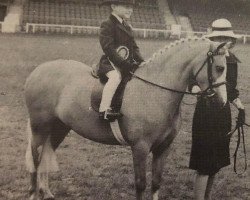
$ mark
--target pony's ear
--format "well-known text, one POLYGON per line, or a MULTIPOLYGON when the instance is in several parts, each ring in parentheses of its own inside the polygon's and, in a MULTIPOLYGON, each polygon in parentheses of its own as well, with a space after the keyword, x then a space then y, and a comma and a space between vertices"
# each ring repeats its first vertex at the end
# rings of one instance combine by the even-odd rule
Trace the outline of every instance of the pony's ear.
POLYGON ((222 43, 211 41, 210 42, 210 51, 214 52, 215 53, 216 53, 222 48, 226 45, 226 43, 222 43))
POLYGON ((225 42, 224 42, 220 44, 219 45, 216 50, 218 53, 220 50, 220 49, 224 48, 227 43, 225 42))
POLYGON ((229 41, 231 42, 227 42, 223 48, 226 48, 227 50, 230 49, 233 43, 234 42, 229 41))
POLYGON ((230 48, 232 44, 232 42, 224 42, 220 44, 219 45, 216 50, 217 54, 222 55, 224 54, 228 56, 229 52, 228 51, 230 48))

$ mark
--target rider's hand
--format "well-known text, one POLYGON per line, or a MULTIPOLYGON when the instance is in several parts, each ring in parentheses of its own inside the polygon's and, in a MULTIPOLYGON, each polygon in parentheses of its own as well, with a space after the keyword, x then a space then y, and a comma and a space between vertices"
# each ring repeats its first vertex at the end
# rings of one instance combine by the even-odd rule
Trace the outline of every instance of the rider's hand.
POLYGON ((133 72, 139 67, 138 63, 134 62, 131 64, 130 63, 129 70, 129 71, 133 72))
POLYGON ((139 67, 143 66, 146 62, 147 61, 142 61, 139 65, 139 67))

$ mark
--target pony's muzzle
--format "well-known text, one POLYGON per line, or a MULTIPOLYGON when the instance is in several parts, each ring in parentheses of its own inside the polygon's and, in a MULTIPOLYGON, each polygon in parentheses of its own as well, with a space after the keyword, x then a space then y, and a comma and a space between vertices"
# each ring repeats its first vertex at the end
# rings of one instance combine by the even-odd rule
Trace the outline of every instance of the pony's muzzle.
POLYGON ((215 106, 219 109, 223 108, 226 104, 227 102, 227 98, 221 97, 217 95, 219 94, 214 94, 214 96, 210 98, 212 103, 215 105, 213 106, 215 106))
POLYGON ((208 89, 206 92, 206 94, 207 98, 211 98, 215 96, 216 92, 212 89, 208 89))

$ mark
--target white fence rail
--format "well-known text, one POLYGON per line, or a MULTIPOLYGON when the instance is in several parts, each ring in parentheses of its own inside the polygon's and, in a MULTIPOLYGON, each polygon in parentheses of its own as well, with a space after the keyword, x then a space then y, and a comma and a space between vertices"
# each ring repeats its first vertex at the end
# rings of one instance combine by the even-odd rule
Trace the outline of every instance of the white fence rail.
POLYGON ((88 30, 92 30, 98 32, 99 30, 99 28, 98 27, 88 26, 81 26, 69 25, 51 24, 42 24, 30 23, 26 23, 26 33, 34 33, 42 31, 49 32, 63 32, 72 34, 77 33, 81 33, 80 31, 88 30))
MULTIPOLYGON (((31 23, 27 23, 25 27, 27 33, 46 32, 51 33, 49 32, 62 33, 76 34, 85 33, 95 34, 99 33, 99 27, 89 26, 80 26, 70 25, 50 24, 43 24, 31 23)), ((179 37, 184 36, 184 37, 190 34, 201 36, 199 35, 204 35, 204 32, 181 32, 177 33, 171 30, 166 29, 162 30, 156 29, 151 29, 133 28, 134 31, 136 36, 139 36, 144 38, 151 37, 156 37, 160 35, 161 36, 166 38, 173 37, 179 37)))
MULTIPOLYGON (((86 34, 91 35, 100 33, 99 32, 99 27, 89 26, 79 26, 71 25, 51 24, 45 24, 27 23, 25 27, 26 27, 26 33, 46 32, 47 33, 58 33, 79 34, 86 34)), ((156 38, 160 36, 160 37, 169 38, 178 38, 192 36, 201 36, 206 34, 208 32, 198 32, 186 31, 174 32, 171 30, 148 29, 135 28, 133 28, 134 31, 136 36, 144 38, 156 38)), ((242 33, 242 37, 241 40, 242 40, 244 44, 250 39, 250 35, 243 35, 242 33)))

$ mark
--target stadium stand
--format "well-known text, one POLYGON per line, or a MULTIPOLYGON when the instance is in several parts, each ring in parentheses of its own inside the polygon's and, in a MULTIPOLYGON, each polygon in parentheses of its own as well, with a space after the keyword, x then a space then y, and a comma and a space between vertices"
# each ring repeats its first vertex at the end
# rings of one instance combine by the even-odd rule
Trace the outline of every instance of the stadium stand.
MULTIPOLYGON (((135 8, 130 22, 134 28, 135 36, 144 37, 161 37, 168 38, 174 36, 178 38, 191 36, 195 35, 200 36, 205 34, 212 21, 218 18, 227 18, 232 22, 235 32, 242 35, 243 43, 250 37, 250 1, 246 0, 217 0, 219 1, 210 0, 136 0, 137 4, 135 8)), ((0 0, 0 27, 0 32, 14 32, 23 31, 35 33, 35 32, 56 33, 85 34, 98 34, 100 23, 108 17, 110 11, 108 6, 99 6, 103 0, 0 0), (5 10, 7 6, 7 12, 5 10)))
POLYGON ((159 11, 160 11, 163 16, 163 17, 165 21, 165 24, 168 26, 172 26, 170 25, 176 24, 176 20, 172 13, 171 12, 170 8, 169 7, 168 2, 165 0, 158 0, 159 11))
POLYGON ((3 22, 7 12, 7 6, 1 5, 0 3, 0 22, 3 22))
POLYGON ((226 18, 231 21, 236 33, 243 34, 250 34, 250 12, 249 14, 250 6, 250 1, 238 0, 221 0, 217 1, 211 0, 177 0, 179 1, 172 0, 168 0, 168 2, 173 14, 176 16, 187 16, 190 20, 194 31, 207 31, 207 27, 210 27, 211 22, 218 18, 226 18))
POLYGON ((22 5, 24 0, 0 0, 1 10, 0 8, 1 22, 1 32, 12 33, 20 31, 21 18, 20 17, 22 14, 22 5))
MULTIPOLYGON (((29 0, 24 4, 23 11, 23 23, 52 24, 72 25, 81 26, 99 26, 102 21, 108 17, 110 8, 106 6, 99 7, 101 0, 67 0, 46 0, 42 1, 34 0, 29 0)), ((133 15, 131 21, 132 25, 137 28, 158 29, 166 29, 165 23, 163 17, 160 13, 156 1, 148 0, 140 0, 139 6, 135 7, 133 15)))

